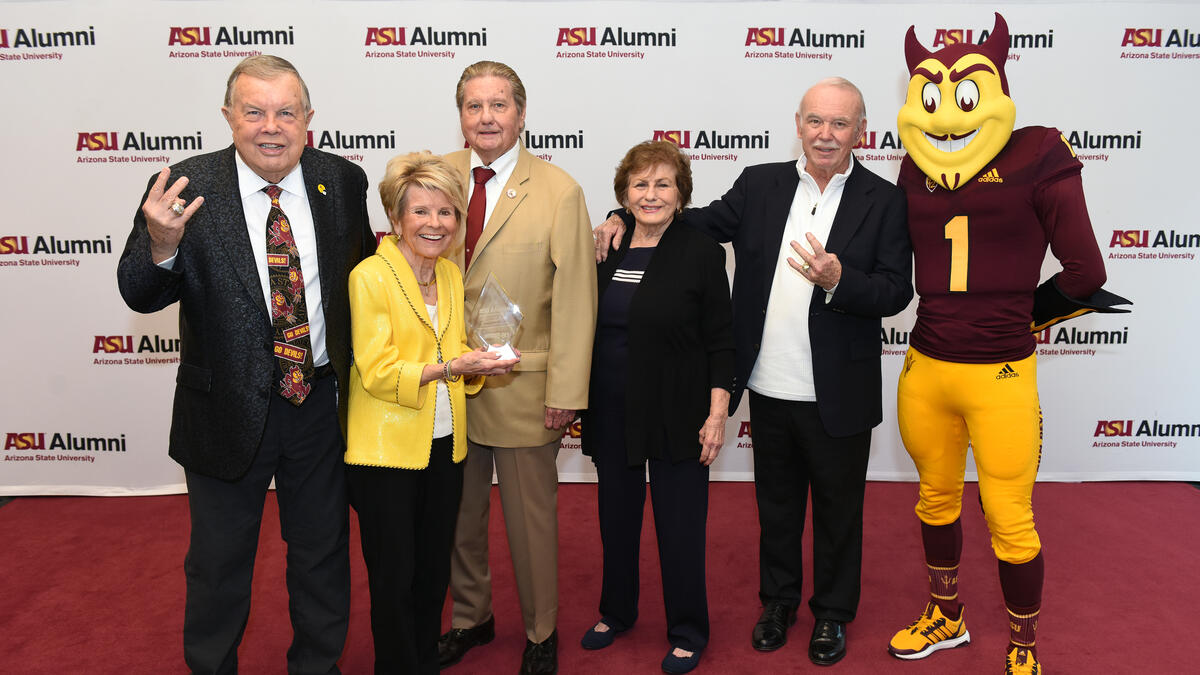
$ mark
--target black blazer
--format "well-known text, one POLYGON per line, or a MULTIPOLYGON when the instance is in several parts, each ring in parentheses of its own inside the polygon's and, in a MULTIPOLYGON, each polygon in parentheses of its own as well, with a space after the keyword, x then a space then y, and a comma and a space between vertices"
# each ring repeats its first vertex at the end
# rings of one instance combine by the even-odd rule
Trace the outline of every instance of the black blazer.
MULTIPOLYGON (((818 409, 827 433, 839 438, 871 429, 882 420, 881 343, 881 318, 901 312, 913 298, 911 245, 907 227, 906 201, 902 191, 853 160, 855 165, 846 183, 825 249, 839 256, 843 274, 830 303, 825 303, 825 291, 814 286, 808 318, 818 409)), ((686 211, 689 223, 719 241, 732 243, 736 254, 733 296, 737 365, 730 411, 735 411, 758 355, 767 306, 789 210, 800 181, 795 161, 748 166, 722 198, 705 207, 686 211)))
MULTIPOLYGON (((187 175, 189 183, 180 196, 189 202, 202 194, 206 200, 186 226, 172 271, 153 264, 145 219, 139 207, 117 270, 119 290, 130 309, 148 314, 180 301, 180 354, 169 444, 169 455, 189 471, 228 480, 237 479, 248 469, 261 440, 275 375, 272 325, 251 247, 239 192, 234 147, 190 158, 171 167, 171 182, 187 175)), ((328 355, 343 392, 349 380, 350 354, 348 276, 351 269, 374 250, 376 240, 369 226, 365 198, 367 183, 365 173, 357 165, 334 155, 306 147, 301 162, 316 233, 328 355)), ((347 396, 339 396, 339 413, 344 425, 347 396)))
MULTIPOLYGON (((631 466, 653 455, 675 462, 698 459, 701 448, 697 436, 709 413, 712 387, 731 389, 734 369, 732 314, 724 248, 710 238, 684 225, 678 216, 663 234, 630 303, 629 314, 625 438, 631 466)), ((630 246, 632 229, 621 245, 598 269, 598 297, 602 297, 630 246)), ((591 416, 584 411, 582 450, 589 456, 596 450, 589 442, 588 421, 591 416)), ((593 345, 592 382, 598 369, 606 368, 593 345)), ((588 391, 591 409, 604 404, 594 389, 588 391)))

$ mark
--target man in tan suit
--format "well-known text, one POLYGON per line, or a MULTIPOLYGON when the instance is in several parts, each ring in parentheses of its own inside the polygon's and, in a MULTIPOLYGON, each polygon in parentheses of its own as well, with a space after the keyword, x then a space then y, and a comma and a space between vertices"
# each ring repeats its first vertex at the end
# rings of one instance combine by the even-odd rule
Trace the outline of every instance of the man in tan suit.
POLYGON ((530 154, 518 141, 524 126, 526 96, 522 81, 510 67, 486 60, 465 68, 455 93, 462 131, 470 148, 446 156, 465 176, 469 194, 468 225, 454 256, 463 269, 467 317, 491 273, 519 306, 524 317, 514 343, 522 358, 510 375, 489 378, 480 394, 467 403, 468 453, 452 563, 450 590, 454 603, 452 629, 438 641, 442 667, 457 663, 469 649, 494 639, 488 547, 489 498, 493 466, 496 472, 527 639, 520 673, 543 675, 557 672, 557 454, 562 431, 586 405, 596 306, 596 278, 590 222, 581 187, 564 171, 530 154))

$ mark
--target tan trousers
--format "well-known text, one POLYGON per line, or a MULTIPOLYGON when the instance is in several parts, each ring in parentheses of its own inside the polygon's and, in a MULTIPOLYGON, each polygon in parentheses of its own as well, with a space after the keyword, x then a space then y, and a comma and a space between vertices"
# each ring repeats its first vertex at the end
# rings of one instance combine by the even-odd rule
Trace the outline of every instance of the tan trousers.
POLYGON ((493 615, 491 580, 488 556, 488 526, 493 465, 497 475, 504 518, 527 639, 541 643, 555 630, 557 613, 557 494, 558 478, 556 461, 560 440, 532 448, 498 448, 469 442, 451 566, 450 592, 453 600, 452 628, 472 628, 488 620, 493 615))

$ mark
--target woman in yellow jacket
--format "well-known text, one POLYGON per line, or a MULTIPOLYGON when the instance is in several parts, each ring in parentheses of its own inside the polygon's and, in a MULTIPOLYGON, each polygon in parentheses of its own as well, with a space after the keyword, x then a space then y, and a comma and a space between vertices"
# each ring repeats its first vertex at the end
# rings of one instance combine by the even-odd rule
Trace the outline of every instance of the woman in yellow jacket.
POLYGON ((451 549, 462 484, 462 462, 466 455, 465 395, 478 391, 485 375, 509 373, 517 359, 503 360, 484 350, 471 351, 465 342, 463 288, 460 269, 441 255, 450 248, 466 212, 462 181, 456 170, 439 157, 426 152, 392 158, 378 189, 394 233, 382 240, 375 255, 362 261, 350 274, 351 327, 354 363, 350 377, 346 461, 351 503, 358 514, 363 554, 368 569, 376 673, 438 673, 437 639, 440 633, 441 612, 448 582, 451 549))

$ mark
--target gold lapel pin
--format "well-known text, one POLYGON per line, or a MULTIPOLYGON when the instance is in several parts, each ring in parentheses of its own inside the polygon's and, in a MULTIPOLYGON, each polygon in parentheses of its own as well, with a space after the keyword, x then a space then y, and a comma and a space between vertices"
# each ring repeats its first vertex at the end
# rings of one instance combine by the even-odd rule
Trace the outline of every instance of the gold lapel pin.
POLYGON ((320 194, 325 195, 326 195, 326 187, 322 184, 318 184, 317 189, 320 194))

